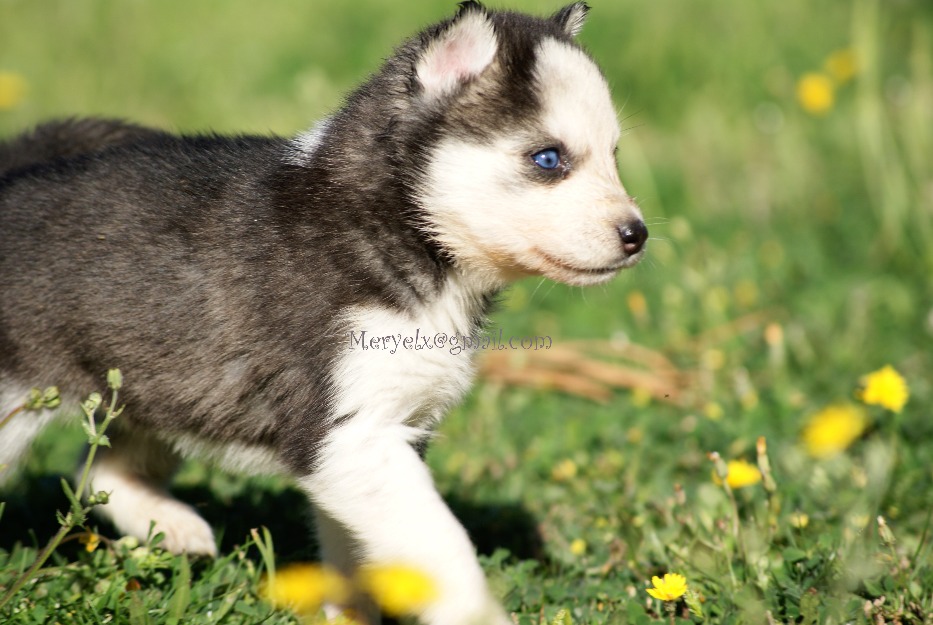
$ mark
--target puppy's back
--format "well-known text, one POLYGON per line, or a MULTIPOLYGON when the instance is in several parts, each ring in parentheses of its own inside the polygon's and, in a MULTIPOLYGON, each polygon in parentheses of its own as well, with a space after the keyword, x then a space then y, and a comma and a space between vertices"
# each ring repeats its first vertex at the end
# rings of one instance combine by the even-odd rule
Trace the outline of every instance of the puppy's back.
POLYGON ((67 119, 48 122, 38 126, 31 131, 17 136, 6 142, 0 143, 0 177, 19 170, 61 159, 67 159, 82 155, 95 153, 112 147, 129 145, 141 140, 161 136, 165 134, 160 131, 117 120, 88 118, 86 119, 67 119))

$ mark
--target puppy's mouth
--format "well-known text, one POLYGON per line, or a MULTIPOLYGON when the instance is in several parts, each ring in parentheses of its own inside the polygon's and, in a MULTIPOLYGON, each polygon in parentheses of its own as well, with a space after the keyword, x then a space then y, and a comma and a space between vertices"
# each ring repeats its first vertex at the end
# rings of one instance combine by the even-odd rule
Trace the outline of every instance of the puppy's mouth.
POLYGON ((553 279, 575 285, 586 285, 599 284, 607 281, 614 277, 619 271, 637 264, 641 257, 641 252, 632 256, 628 256, 615 263, 599 267, 581 267, 556 257, 538 248, 534 248, 533 252, 541 261, 540 273, 553 279))

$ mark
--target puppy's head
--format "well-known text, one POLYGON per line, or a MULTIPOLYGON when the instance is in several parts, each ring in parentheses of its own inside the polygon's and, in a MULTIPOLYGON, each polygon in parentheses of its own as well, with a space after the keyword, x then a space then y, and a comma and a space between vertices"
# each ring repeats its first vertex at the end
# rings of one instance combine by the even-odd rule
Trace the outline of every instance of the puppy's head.
POLYGON ((426 216, 426 227, 460 265, 500 283, 527 275, 543 275, 568 284, 583 285, 600 283, 640 261, 648 233, 637 207, 625 191, 618 177, 615 152, 620 133, 616 112, 605 79, 591 58, 573 41, 584 22, 587 6, 580 1, 543 20, 520 14, 489 12, 476 2, 468 2, 453 20, 424 35, 414 68, 414 96, 430 121, 432 138, 421 159, 416 194, 426 216))

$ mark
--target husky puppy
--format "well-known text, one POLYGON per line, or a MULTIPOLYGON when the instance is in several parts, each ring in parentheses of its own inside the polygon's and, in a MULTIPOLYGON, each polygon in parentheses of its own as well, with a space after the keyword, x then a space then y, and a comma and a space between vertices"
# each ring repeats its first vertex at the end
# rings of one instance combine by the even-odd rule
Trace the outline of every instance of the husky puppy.
MULTIPOLYGON (((588 9, 579 1, 546 18, 489 10, 476 2, 464 2, 455 16, 410 38, 330 117, 297 138, 180 136, 118 122, 91 120, 51 123, 0 146, 0 418, 22 403, 30 387, 57 384, 72 406, 86 390, 100 387, 106 369, 119 366, 126 378, 124 415, 113 424, 112 449, 106 449, 93 464, 93 489, 112 492, 101 510, 121 532, 145 538, 153 521, 172 551, 215 555, 213 531, 191 508, 171 497, 164 487, 182 457, 201 457, 233 470, 290 475, 311 500, 324 560, 347 573, 368 562, 404 562, 435 578, 441 595, 420 617, 428 625, 511 623, 489 592, 467 534, 442 501, 418 452, 444 413, 467 392, 474 368, 466 352, 440 348, 424 336, 472 336, 481 328, 492 297, 517 277, 541 275, 573 285, 601 284, 640 259, 648 233, 638 210, 619 182, 614 152, 620 129, 605 78, 575 40, 588 9), (360 338, 400 337, 399 349, 360 338)), ((13 463, 54 414, 20 412, 0 432, 0 463, 13 463)))

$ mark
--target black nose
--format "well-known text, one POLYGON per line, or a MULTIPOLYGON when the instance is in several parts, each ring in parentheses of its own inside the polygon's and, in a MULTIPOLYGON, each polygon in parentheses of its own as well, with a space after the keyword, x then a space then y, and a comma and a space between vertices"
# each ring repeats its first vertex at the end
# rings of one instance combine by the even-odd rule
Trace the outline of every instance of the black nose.
POLYGON ((618 226, 618 229, 622 243, 623 251, 629 256, 637 254, 643 248, 644 244, 648 237, 648 231, 646 226, 642 220, 638 219, 618 226))

